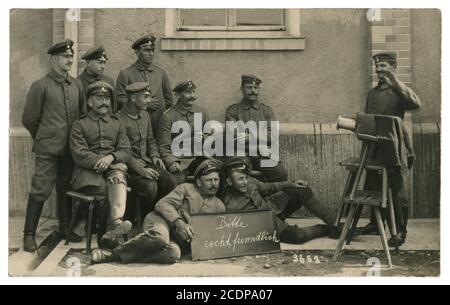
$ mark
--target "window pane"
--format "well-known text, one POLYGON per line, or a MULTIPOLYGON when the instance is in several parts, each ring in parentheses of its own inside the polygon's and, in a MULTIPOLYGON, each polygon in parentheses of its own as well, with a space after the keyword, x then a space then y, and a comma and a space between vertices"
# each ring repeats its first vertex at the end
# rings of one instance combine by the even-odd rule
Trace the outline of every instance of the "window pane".
POLYGON ((181 9, 180 12, 181 26, 226 26, 226 9, 181 9))
POLYGON ((284 25, 284 10, 280 9, 236 9, 236 26, 245 26, 266 25, 284 25))

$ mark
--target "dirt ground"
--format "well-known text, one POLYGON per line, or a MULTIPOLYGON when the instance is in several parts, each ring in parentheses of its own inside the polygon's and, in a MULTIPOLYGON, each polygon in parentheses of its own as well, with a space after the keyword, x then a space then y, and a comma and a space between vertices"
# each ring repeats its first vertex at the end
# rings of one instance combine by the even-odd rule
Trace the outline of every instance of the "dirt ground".
MULTIPOLYGON (((315 250, 317 251, 290 250, 273 254, 241 257, 207 261, 202 263, 211 264, 212 269, 216 264, 242 267, 244 271, 242 276, 281 276, 285 277, 294 276, 381 276, 431 277, 437 277, 440 273, 440 251, 401 251, 399 255, 392 254, 394 268, 390 269, 384 268, 386 263, 383 251, 345 251, 337 262, 333 262, 333 251, 315 250), (381 265, 381 269, 374 267, 373 262, 381 265)), ((75 258, 81 262, 81 276, 104 276, 97 273, 96 265, 90 265, 88 256, 77 250, 71 249, 59 264, 59 267, 68 268, 70 260, 75 258)), ((130 276, 129 271, 138 264, 122 265, 118 263, 107 263, 110 267, 116 270, 124 270, 114 275, 130 276)), ((193 267, 199 263, 191 261, 189 256, 185 256, 178 264, 193 267)), ((140 266, 145 268, 145 264, 140 266)), ((103 265, 106 269, 108 266, 103 265)))

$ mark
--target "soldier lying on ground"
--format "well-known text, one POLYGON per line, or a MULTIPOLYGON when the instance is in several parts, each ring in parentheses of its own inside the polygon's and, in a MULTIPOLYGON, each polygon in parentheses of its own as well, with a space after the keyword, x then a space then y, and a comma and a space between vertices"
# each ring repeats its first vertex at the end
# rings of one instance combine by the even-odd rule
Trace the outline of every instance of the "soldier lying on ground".
POLYGON ((208 159, 204 161, 199 165, 194 174, 195 184, 184 183, 178 186, 170 193, 159 201, 156 206, 155 211, 146 216, 143 225, 144 232, 132 239, 110 250, 102 249, 93 250, 92 263, 102 263, 116 261, 123 263, 149 263, 172 264, 178 261, 183 253, 189 251, 189 244, 195 233, 189 223, 191 214, 200 214, 225 212, 225 207, 221 200, 215 196, 219 187, 219 170, 220 162, 208 159))

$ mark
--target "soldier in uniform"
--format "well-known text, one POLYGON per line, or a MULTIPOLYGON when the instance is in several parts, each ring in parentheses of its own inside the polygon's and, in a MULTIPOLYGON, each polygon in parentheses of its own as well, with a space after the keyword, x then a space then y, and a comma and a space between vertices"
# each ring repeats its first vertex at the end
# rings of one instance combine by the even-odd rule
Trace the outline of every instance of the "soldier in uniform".
POLYGON ((111 251, 103 249, 94 250, 92 257, 92 263, 101 263, 113 261, 118 261, 124 263, 149 263, 172 264, 179 260, 183 252, 188 251, 190 241, 195 233, 190 225, 190 215, 195 214, 218 213, 225 211, 225 207, 221 200, 215 196, 219 186, 219 171, 220 161, 208 159, 202 162, 195 171, 195 184, 184 183, 178 186, 170 193, 157 203, 155 211, 147 215, 144 221, 144 233, 116 247, 111 251))
POLYGON ((116 238, 128 232, 132 226, 131 222, 122 220, 126 208, 127 186, 127 168, 126 163, 130 160, 131 150, 125 129, 115 115, 111 115, 109 111, 113 89, 107 82, 99 81, 88 86, 86 90, 87 103, 89 110, 87 115, 74 122, 70 136, 70 146, 75 165, 72 180, 72 188, 94 196, 105 212, 105 206, 109 203, 109 215, 107 232, 102 236, 103 232, 99 229, 99 243, 113 242, 116 238))
POLYGON ((38 249, 35 240, 35 235, 44 203, 50 196, 56 183, 56 188, 59 228, 60 233, 67 235, 68 240, 72 242, 79 242, 83 239, 72 232, 67 232, 70 216, 67 209, 71 204, 66 199, 65 192, 70 189, 70 178, 72 174, 73 164, 69 148, 69 133, 73 122, 78 119, 81 113, 85 112, 85 102, 81 83, 68 74, 72 66, 73 60, 73 41, 65 40, 50 47, 47 52, 51 57, 52 70, 43 78, 34 82, 28 92, 22 118, 23 125, 29 132, 33 140, 33 151, 35 155, 35 172, 33 176, 27 207, 24 231, 24 250, 30 253, 38 249))
POLYGON ((145 35, 137 40, 132 44, 132 48, 139 59, 133 64, 120 72, 117 79, 116 88, 116 96, 119 110, 128 100, 125 88, 131 83, 140 82, 146 82, 150 83, 150 88, 153 95, 152 100, 147 109, 152 118, 153 132, 156 133, 156 129, 160 118, 163 112, 171 107, 173 103, 172 93, 168 75, 165 70, 153 63, 154 54, 156 43, 156 38, 151 35, 145 35))
MULTIPOLYGON (((414 93, 412 89, 399 80, 395 73, 397 65, 397 56, 395 52, 383 52, 373 56, 379 81, 378 85, 370 90, 367 98, 366 113, 395 116, 399 117, 403 120, 405 116, 405 112, 418 109, 422 106, 419 97, 414 93)), ((394 201, 399 203, 395 205, 402 208, 396 211, 397 237, 397 246, 402 245, 405 241, 407 233, 407 226, 409 214, 409 203, 404 189, 398 189, 390 182, 394 201)), ((380 174, 376 171, 367 171, 364 189, 369 190, 377 191, 381 190, 382 178, 380 174)), ((357 232, 366 235, 379 234, 373 211, 371 212, 371 220, 368 225, 357 232)), ((369 157, 376 160, 380 157, 376 146, 372 145, 369 157)), ((415 156, 408 156, 408 169, 412 167, 415 156)), ((395 241, 391 238, 389 242, 390 247, 395 247, 395 241)))
MULTIPOLYGON (((257 77, 253 75, 242 75, 241 80, 241 90, 243 97, 241 101, 228 107, 226 110, 226 121, 242 122, 246 123, 253 120, 258 126, 261 121, 267 122, 268 130, 268 135, 271 133, 270 122, 276 120, 273 111, 271 107, 259 101, 258 98, 262 81, 257 77)), ((261 167, 261 156, 249 156, 254 170, 261 171, 263 175, 260 179, 266 182, 279 182, 287 180, 287 172, 280 161, 275 167, 261 167)), ((247 130, 245 137, 238 135, 237 142, 243 141, 248 145, 250 135, 247 130)), ((270 135, 267 141, 270 145, 270 135)))
MULTIPOLYGON (((176 179, 166 170, 158 149, 156 140, 153 134, 150 116, 146 110, 148 105, 151 101, 151 93, 149 83, 141 82, 137 82, 127 86, 126 91, 128 95, 128 102, 116 115, 119 119, 126 130, 131 145, 132 153, 128 166, 130 175, 129 180, 129 184, 133 191, 138 191, 144 194, 146 206, 144 208, 144 215, 152 211, 157 201, 166 195, 176 187, 176 179)), ((135 196, 138 193, 134 192, 135 196)))
MULTIPOLYGON (((81 58, 86 61, 87 65, 83 72, 77 78, 82 82, 85 93, 86 88, 91 84, 98 81, 104 81, 108 83, 112 86, 114 86, 114 82, 112 78, 104 74, 105 67, 108 60, 104 46, 95 46, 87 51, 81 58)), ((114 94, 111 98, 111 110, 114 114, 117 110, 117 105, 116 100, 114 94)))
POLYGON ((330 238, 337 239, 342 231, 342 225, 336 227, 334 224, 335 218, 325 205, 315 199, 312 191, 304 181, 292 182, 279 182, 265 183, 248 176, 250 165, 248 159, 239 157, 234 157, 229 159, 223 164, 222 169, 226 180, 226 184, 220 192, 219 198, 223 201, 228 211, 256 210, 261 209, 270 209, 273 211, 275 227, 280 240, 286 243, 301 244, 316 238, 322 237, 328 235, 330 238), (288 225, 285 221, 290 215, 301 208, 303 205, 313 214, 326 223, 310 227, 299 227, 292 225, 288 225))
POLYGON ((195 92, 196 86, 190 79, 179 83, 173 90, 175 92, 178 99, 177 103, 164 113, 161 117, 159 124, 157 136, 159 151, 166 167, 176 178, 179 184, 185 181, 186 176, 191 176, 193 172, 202 158, 195 158, 194 153, 195 141, 199 142, 203 142, 207 135, 204 135, 202 130, 194 130, 194 114, 202 114, 201 128, 209 120, 207 112, 193 102, 198 98, 195 92), (178 138, 183 135, 180 133, 172 133, 173 124, 178 122, 187 122, 191 129, 187 141, 190 145, 190 156, 182 156, 178 157, 174 155, 171 148, 173 139, 178 138))

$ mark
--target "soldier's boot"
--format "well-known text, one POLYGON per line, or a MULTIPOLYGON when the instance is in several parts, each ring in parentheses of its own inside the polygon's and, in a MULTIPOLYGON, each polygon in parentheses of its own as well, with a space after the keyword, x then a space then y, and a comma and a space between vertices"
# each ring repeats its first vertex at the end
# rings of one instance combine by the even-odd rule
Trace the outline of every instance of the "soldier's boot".
POLYGON ((303 227, 301 228, 295 225, 289 225, 281 232, 280 237, 280 241, 285 243, 298 244, 302 244, 314 239, 322 237, 327 236, 329 231, 328 226, 321 224, 309 227, 303 227))
MULTIPOLYGON (((370 221, 367 225, 363 227, 357 228, 355 233, 354 236, 358 235, 379 236, 380 234, 378 227, 378 226, 374 211, 375 210, 371 209, 370 214, 370 221)), ((382 209, 382 218, 385 219, 386 209, 382 209)))
POLYGON ((117 184, 112 184, 107 186, 108 198, 110 209, 109 222, 108 226, 107 231, 102 237, 101 242, 109 243, 111 240, 113 241, 117 238, 121 237, 129 232, 132 228, 132 223, 129 221, 123 221, 122 218, 125 213, 127 192, 126 187, 122 182, 117 184))
POLYGON ((24 228, 24 234, 23 243, 24 251, 29 252, 33 252, 37 250, 38 246, 35 240, 35 236, 44 204, 44 202, 35 201, 30 198, 28 200, 24 228))
MULTIPOLYGON (((106 232, 107 230, 108 222, 110 211, 108 202, 105 200, 103 200, 98 202, 97 215, 97 244, 100 248, 104 248, 105 246, 104 246, 101 241, 103 236, 106 232)), ((114 245, 105 247, 109 248, 113 249, 114 245)))
POLYGON ((65 239, 72 243, 78 243, 82 241, 82 237, 70 230, 69 225, 71 217, 71 199, 66 196, 64 192, 56 192, 57 198, 58 219, 59 223, 59 232, 63 237, 65 239))
POLYGON ((96 249, 92 252, 91 259, 91 263, 94 264, 98 264, 116 261, 120 261, 120 258, 113 253, 113 251, 106 249, 96 249))
POLYGON ((402 209, 402 213, 403 223, 402 225, 397 226, 397 234, 396 243, 393 237, 388 241, 388 245, 391 247, 395 247, 396 245, 399 247, 403 245, 405 243, 407 235, 407 226, 409 218, 409 207, 405 206, 400 209, 402 209))
POLYGON ((323 221, 326 225, 328 229, 328 237, 334 239, 339 238, 341 233, 344 225, 340 224, 337 226, 335 224, 335 216, 333 216, 328 207, 319 201, 314 197, 313 197, 303 205, 314 215, 323 221))

